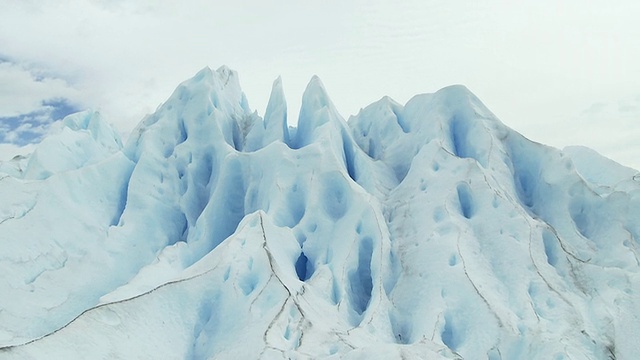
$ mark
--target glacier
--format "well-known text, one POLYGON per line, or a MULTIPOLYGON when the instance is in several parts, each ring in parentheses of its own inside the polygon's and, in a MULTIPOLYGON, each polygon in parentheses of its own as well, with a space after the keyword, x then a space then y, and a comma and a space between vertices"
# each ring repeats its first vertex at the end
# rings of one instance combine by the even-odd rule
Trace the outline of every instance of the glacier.
POLYGON ((296 128, 290 127, 281 78, 275 80, 264 118, 251 110, 234 71, 223 67, 214 71, 206 67, 184 83, 154 113, 145 117, 124 143, 98 112, 86 111, 65 117, 60 129, 39 144, 33 154, 0 164, 0 359, 134 358, 154 359, 634 359, 640 351, 640 259, 640 179, 636 172, 581 146, 560 150, 530 141, 500 122, 465 86, 450 86, 432 94, 417 95, 403 106, 386 96, 345 121, 332 103, 320 79, 314 76, 305 90, 296 128))

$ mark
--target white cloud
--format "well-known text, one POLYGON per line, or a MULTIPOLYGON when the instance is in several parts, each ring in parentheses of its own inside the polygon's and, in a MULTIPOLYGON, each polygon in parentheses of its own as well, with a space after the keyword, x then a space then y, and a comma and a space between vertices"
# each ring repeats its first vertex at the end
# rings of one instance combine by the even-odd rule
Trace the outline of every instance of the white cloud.
MULTIPOLYGON (((640 33, 636 16, 640 11, 640 3, 628 0, 613 3, 600 0, 587 3, 577 0, 562 1, 510 2, 498 0, 471 3, 459 0, 436 2, 417 0, 402 1, 295 1, 291 0, 226 2, 195 1, 62 0, 53 2, 5 0, 0 15, 0 47, 5 55, 55 71, 55 77, 65 80, 70 88, 78 90, 76 99, 82 105, 100 110, 123 131, 129 131, 140 119, 167 98, 176 85, 207 65, 215 68, 225 64, 238 71, 250 104, 261 112, 265 109, 272 80, 281 74, 288 97, 290 119, 295 121, 302 92, 313 73, 321 77, 336 105, 345 117, 386 94, 403 103, 416 93, 432 92, 454 83, 466 84, 506 123, 534 140, 560 147, 575 143, 594 147, 608 130, 622 144, 630 133, 602 122, 586 128, 576 115, 596 102, 612 103, 636 94, 640 77, 640 49, 636 46, 640 33)), ((640 146, 631 141, 628 152, 640 159, 640 146)), ((633 126, 625 116, 627 130, 633 126)))
POLYGON ((577 143, 580 139, 588 137, 592 134, 598 134, 591 142, 590 146, 601 153, 623 164, 640 170, 640 154, 639 150, 640 130, 640 97, 629 97, 614 101, 598 104, 589 108, 591 110, 574 117, 574 121, 581 125, 571 140, 577 143))
POLYGON ((67 84, 64 80, 40 75, 41 71, 35 70, 30 70, 23 66, 8 61, 0 62, 0 103, 0 117, 11 117, 34 112, 43 111, 47 109, 46 101, 63 98, 68 99, 77 98, 78 92, 67 84))

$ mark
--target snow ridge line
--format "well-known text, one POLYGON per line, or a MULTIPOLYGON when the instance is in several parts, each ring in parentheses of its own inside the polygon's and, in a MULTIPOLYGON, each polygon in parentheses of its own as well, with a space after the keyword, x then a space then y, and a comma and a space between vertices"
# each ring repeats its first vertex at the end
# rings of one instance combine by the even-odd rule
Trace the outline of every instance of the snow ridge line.
POLYGON ((8 216, 8 217, 1 220, 0 221, 0 225, 10 220, 15 220, 23 218, 25 216, 33 210, 35 210, 34 209, 37 203, 38 198, 37 194, 34 200, 33 205, 29 206, 22 214, 18 215, 14 213, 14 215, 8 216))
POLYGON ((0 352, 10 350, 14 348, 25 346, 53 335, 66 328, 82 316, 91 311, 110 305, 124 303, 137 299, 150 294, 161 288, 195 279, 201 277, 210 273, 217 269, 220 265, 219 263, 212 268, 198 274, 185 278, 169 281, 154 288, 129 298, 123 299, 102 304, 86 309, 76 316, 66 324, 51 332, 23 343, 8 345, 0 345, 0 352))
POLYGON ((500 328, 504 328, 504 323, 490 303, 487 299, 481 292, 479 288, 476 284, 471 278, 467 269, 467 265, 461 251, 460 246, 460 241, 462 233, 458 228, 458 236, 456 242, 457 251, 460 257, 463 266, 463 270, 466 277, 469 281, 477 294, 483 301, 492 314, 496 319, 500 328))
MULTIPOLYGON (((520 202, 516 200, 506 192, 500 191, 492 186, 484 172, 483 173, 483 177, 485 182, 494 192, 498 196, 510 202, 516 210, 526 222, 529 229, 529 240, 528 244, 529 256, 537 274, 551 291, 555 293, 570 307, 575 307, 575 305, 550 283, 548 279, 542 274, 533 254, 532 249, 534 226, 531 222, 531 219, 541 221, 543 222, 543 226, 550 230, 557 239, 562 250, 570 257, 582 263, 586 263, 589 262, 579 258, 567 249, 561 239, 555 228, 547 222, 539 218, 532 218, 528 212, 521 206, 520 202)), ((539 314, 538 314, 533 305, 532 299, 529 299, 529 303, 537 319, 540 320, 539 314)))
MULTIPOLYGON (((260 225, 263 239, 263 246, 262 246, 269 261, 269 265, 271 269, 271 275, 270 279, 267 283, 275 276, 275 277, 288 294, 288 296, 281 306, 280 310, 269 324, 263 335, 263 342, 265 343, 265 347, 258 357, 261 358, 267 349, 271 349, 280 352, 285 356, 285 350, 279 349, 269 344, 267 337, 269 332, 277 320, 283 313, 287 303, 291 300, 294 304, 302 317, 301 321, 306 318, 305 314, 302 309, 301 306, 293 295, 291 289, 285 284, 277 273, 274 264, 275 260, 268 247, 265 228, 264 227, 262 212, 259 212, 260 225)), ((301 328, 301 335, 298 343, 298 347, 301 345, 304 334, 301 328)))

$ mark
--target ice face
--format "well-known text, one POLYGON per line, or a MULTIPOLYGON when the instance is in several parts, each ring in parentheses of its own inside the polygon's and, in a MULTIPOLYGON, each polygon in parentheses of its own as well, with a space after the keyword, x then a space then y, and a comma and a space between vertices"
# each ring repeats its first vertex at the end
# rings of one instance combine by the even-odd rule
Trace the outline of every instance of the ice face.
POLYGON ((62 122, 62 128, 57 132, 45 138, 38 146, 32 155, 24 161, 26 164, 23 170, 12 176, 35 180, 45 179, 53 174, 78 169, 102 161, 114 153, 120 151, 123 146, 119 136, 108 124, 97 111, 84 111, 66 117, 62 122))
POLYGON ((0 337, 0 355, 7 358, 101 358, 108 354, 121 358, 413 358, 473 359, 556 358, 631 358, 638 350, 633 334, 640 330, 637 316, 640 224, 640 185, 633 177, 635 173, 582 148, 559 150, 531 142, 505 126, 467 89, 458 85, 412 98, 405 106, 385 97, 345 122, 336 109, 319 79, 314 77, 305 91, 297 129, 289 132, 282 80, 276 79, 264 120, 250 110, 235 72, 224 67, 214 71, 206 68, 182 84, 154 114, 145 117, 124 146, 100 118, 91 112, 68 117, 63 132, 44 141, 29 160, 25 173, 8 172, 0 178, 0 294, 0 337))

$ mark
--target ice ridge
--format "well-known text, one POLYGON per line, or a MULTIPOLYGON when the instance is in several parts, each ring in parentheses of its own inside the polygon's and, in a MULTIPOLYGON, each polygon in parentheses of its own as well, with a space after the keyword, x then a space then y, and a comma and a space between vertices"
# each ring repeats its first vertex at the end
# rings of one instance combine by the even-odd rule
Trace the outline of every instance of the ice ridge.
POLYGON ((235 72, 223 66, 215 71, 205 68, 179 86, 159 110, 143 119, 124 145, 98 113, 87 112, 66 117, 64 131, 45 140, 30 157, 24 172, 0 163, 0 294, 0 344, 0 359, 43 358, 165 358, 490 359, 631 359, 639 350, 634 335, 640 330, 639 307, 640 186, 632 171, 587 150, 572 148, 562 151, 532 142, 504 125, 465 86, 451 86, 432 94, 417 95, 403 106, 386 96, 345 121, 334 107, 320 78, 312 78, 304 93, 297 128, 289 128, 282 79, 275 79, 264 119, 250 109, 235 72))

